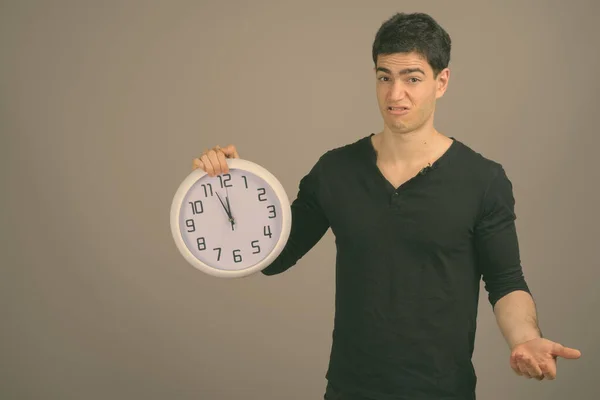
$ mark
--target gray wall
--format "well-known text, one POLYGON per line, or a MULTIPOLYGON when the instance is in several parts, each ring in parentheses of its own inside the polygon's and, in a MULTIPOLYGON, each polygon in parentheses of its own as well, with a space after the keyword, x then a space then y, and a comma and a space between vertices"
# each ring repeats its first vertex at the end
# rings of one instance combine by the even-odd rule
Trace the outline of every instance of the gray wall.
POLYGON ((331 232, 296 266, 284 274, 270 278, 258 275, 239 280, 221 280, 204 275, 187 264, 174 245, 169 228, 170 202, 179 184, 191 170, 191 159, 216 144, 236 143, 241 156, 274 171, 293 200, 299 180, 323 152, 381 129, 381 118, 377 110, 370 47, 378 26, 396 11, 429 11, 450 33, 454 42, 449 90, 438 104, 436 128, 503 164, 514 184, 524 271, 538 303, 541 327, 548 338, 582 350, 582 359, 559 361, 558 380, 540 382, 517 377, 509 367, 509 352, 482 291, 475 361, 479 378, 478 395, 485 400, 556 399, 590 400, 598 398, 598 299, 599 175, 595 159, 599 146, 597 114, 599 99, 598 17, 600 5, 597 1, 419 1, 332 1, 254 2, 180 1, 12 1, 0 4, 0 92, 2 257, 0 287, 0 399, 183 399, 321 399, 332 330, 334 250, 331 232))

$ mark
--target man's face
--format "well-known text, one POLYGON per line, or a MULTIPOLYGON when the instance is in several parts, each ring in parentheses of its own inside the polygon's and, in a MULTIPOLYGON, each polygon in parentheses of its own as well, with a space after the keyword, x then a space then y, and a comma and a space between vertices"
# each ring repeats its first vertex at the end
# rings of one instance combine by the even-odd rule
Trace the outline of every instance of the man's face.
POLYGON ((378 104, 387 129, 394 133, 408 133, 420 128, 427 123, 432 123, 436 100, 442 96, 446 89, 449 76, 448 68, 444 69, 434 78, 433 71, 426 59, 417 53, 396 53, 388 55, 379 55, 377 60, 376 75, 376 88, 378 104))

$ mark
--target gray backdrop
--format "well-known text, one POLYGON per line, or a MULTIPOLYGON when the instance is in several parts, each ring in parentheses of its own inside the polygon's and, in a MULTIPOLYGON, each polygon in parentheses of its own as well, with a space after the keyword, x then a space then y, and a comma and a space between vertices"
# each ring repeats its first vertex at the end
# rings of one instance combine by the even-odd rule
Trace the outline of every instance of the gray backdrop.
POLYGON ((582 359, 559 361, 558 380, 540 382, 517 377, 509 367, 509 352, 482 291, 475 357, 479 398, 487 400, 553 399, 590 400, 598 398, 598 291, 599 175, 595 159, 600 143, 597 127, 600 58, 598 52, 600 3, 595 0, 509 1, 337 1, 10 1, 0 2, 0 84, 2 276, 0 280, 0 399, 210 399, 321 399, 331 340, 334 287, 334 247, 331 232, 290 271, 272 278, 256 275, 240 280, 218 280, 193 269, 176 250, 169 228, 170 203, 177 187, 191 170, 191 159, 213 145, 237 144, 241 157, 257 162, 276 174, 293 200, 299 180, 323 152, 381 129, 370 50, 374 36, 381 23, 397 11, 428 11, 448 30, 453 40, 450 87, 438 106, 436 127, 504 165, 514 185, 524 272, 538 303, 541 328, 550 339, 582 350, 582 359))

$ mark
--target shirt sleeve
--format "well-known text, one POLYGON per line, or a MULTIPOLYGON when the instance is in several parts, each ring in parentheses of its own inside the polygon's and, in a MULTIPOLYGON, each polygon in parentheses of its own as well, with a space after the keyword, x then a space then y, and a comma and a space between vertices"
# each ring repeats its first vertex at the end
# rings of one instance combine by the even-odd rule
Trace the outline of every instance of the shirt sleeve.
POLYGON ((522 271, 518 241, 515 223, 516 217, 514 210, 515 203, 512 184, 508 178, 502 166, 498 166, 496 172, 484 196, 483 204, 480 216, 475 228, 475 243, 478 260, 478 264, 485 286, 490 304, 494 307, 499 299, 513 291, 522 290, 530 293, 522 271))
POLYGON ((265 275, 275 275, 283 272, 296 264, 298 260, 304 256, 324 235, 329 228, 330 224, 319 201, 319 192, 320 180, 322 176, 321 171, 321 160, 319 160, 307 175, 302 178, 300 182, 297 196, 291 205, 291 214, 292 220, 290 234, 287 242, 279 256, 268 266, 261 271, 265 275))

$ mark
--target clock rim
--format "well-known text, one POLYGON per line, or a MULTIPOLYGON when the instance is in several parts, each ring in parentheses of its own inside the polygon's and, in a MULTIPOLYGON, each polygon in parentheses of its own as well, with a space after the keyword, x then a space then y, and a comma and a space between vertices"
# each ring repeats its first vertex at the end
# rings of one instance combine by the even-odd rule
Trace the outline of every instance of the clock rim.
POLYGON ((288 240, 291 229, 291 207, 289 199, 285 190, 281 183, 270 171, 258 164, 248 160, 237 158, 226 159, 229 169, 238 169, 247 171, 263 179, 272 189, 279 200, 281 211, 281 233, 275 245, 268 255, 258 262, 247 268, 239 270, 222 270, 205 263, 194 256, 184 242, 180 229, 180 219, 181 205, 190 188, 200 179, 208 174, 203 170, 199 168, 191 172, 180 184, 172 200, 170 216, 171 234, 179 251, 186 261, 195 268, 211 276, 223 278, 241 278, 257 273, 271 264, 282 251, 288 240))

